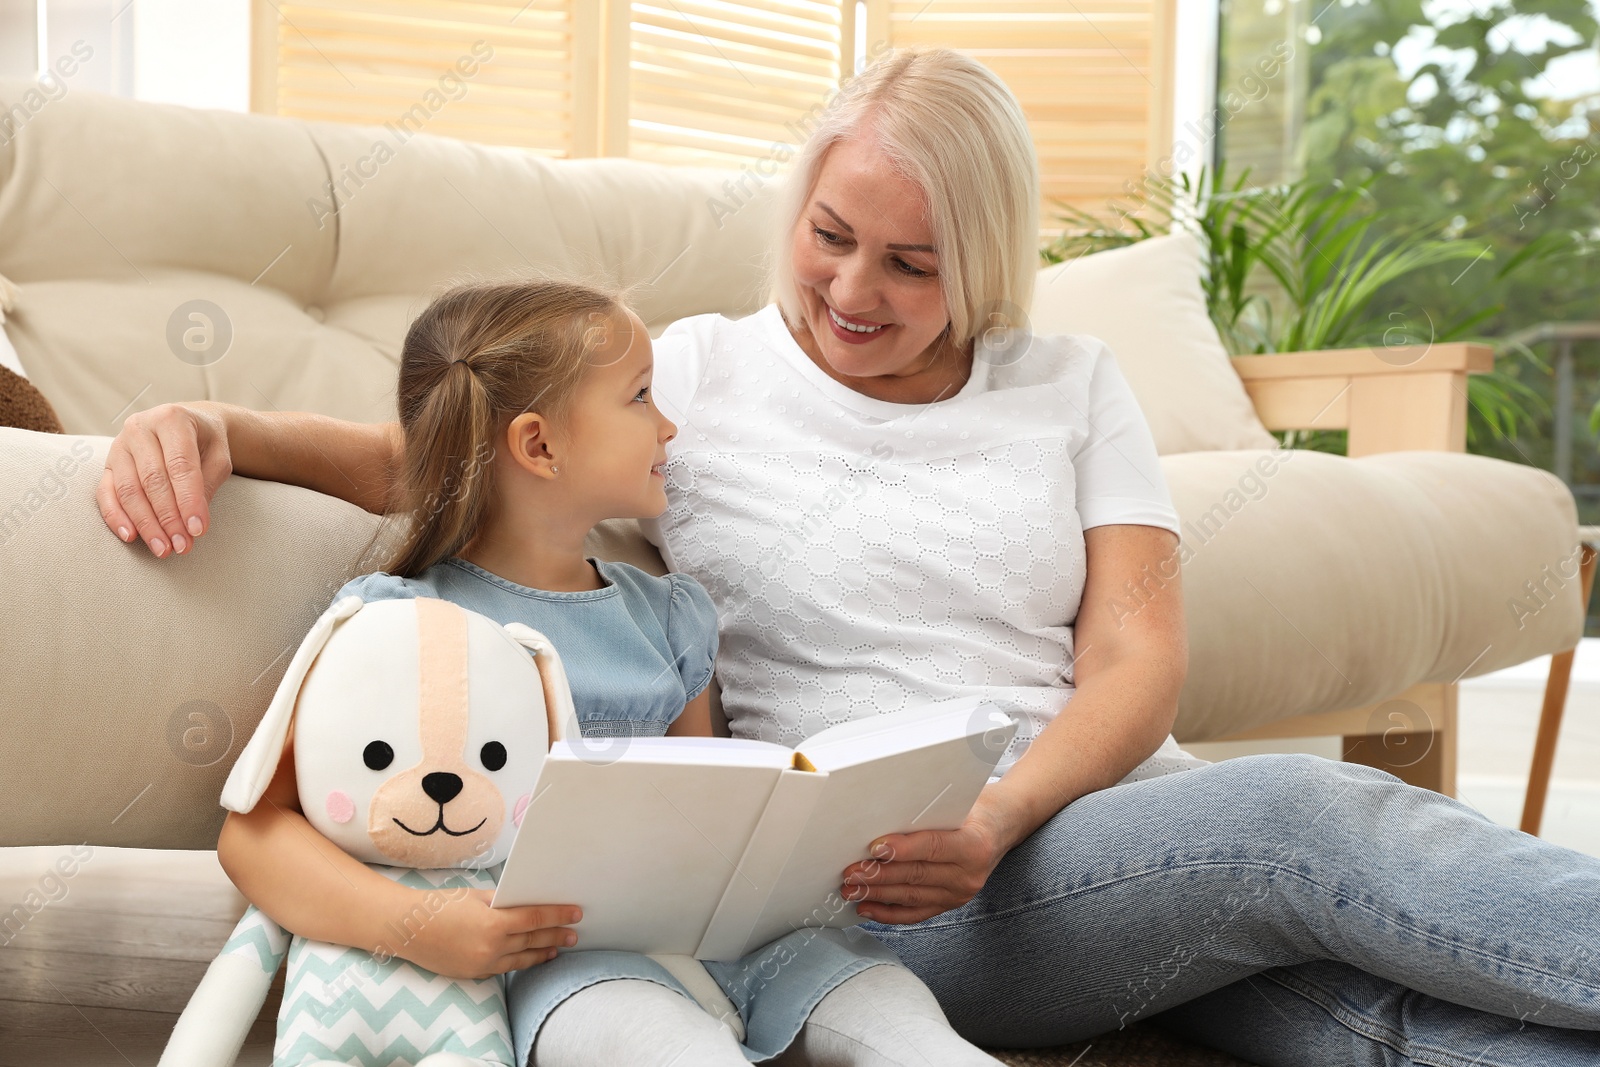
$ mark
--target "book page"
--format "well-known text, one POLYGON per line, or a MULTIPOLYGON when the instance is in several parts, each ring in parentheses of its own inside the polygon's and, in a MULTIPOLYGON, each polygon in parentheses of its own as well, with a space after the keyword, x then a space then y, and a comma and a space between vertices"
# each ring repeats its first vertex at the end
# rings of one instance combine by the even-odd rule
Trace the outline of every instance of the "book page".
POLYGON ((824 771, 887 757, 908 750, 940 743, 959 737, 971 737, 983 746, 994 747, 997 759, 1009 740, 1010 719, 983 696, 970 696, 935 702, 911 709, 872 716, 828 727, 807 739, 796 748, 807 761, 824 771), (1008 740, 994 746, 994 741, 1003 733, 1008 740))
POLYGON ((691 955, 696 952, 781 771, 792 762, 793 753, 779 745, 719 746, 714 765, 707 765, 707 749, 666 739, 632 739, 612 762, 589 761, 565 742, 552 746, 502 874, 493 904, 500 907, 537 903, 567 903, 582 906, 585 918, 575 925, 579 950, 614 949, 691 955))
POLYGON ((975 706, 953 714, 972 725, 957 736, 866 761, 846 763, 835 746, 823 746, 813 758, 805 745, 801 751, 826 772, 826 788, 816 802, 809 821, 792 848, 759 920, 742 949, 750 952, 792 930, 808 927, 847 927, 860 921, 854 906, 840 895, 844 867, 870 857, 867 848, 873 839, 886 833, 957 828, 967 815, 1017 725, 1008 716, 1002 728, 975 706))

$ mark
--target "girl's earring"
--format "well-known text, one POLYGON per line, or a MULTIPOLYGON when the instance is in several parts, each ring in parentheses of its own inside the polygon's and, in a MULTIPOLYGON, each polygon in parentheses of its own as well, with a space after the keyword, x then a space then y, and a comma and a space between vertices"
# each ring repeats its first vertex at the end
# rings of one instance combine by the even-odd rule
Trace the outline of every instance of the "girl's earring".
POLYGON ((559 473, 559 467, 552 465, 551 469, 553 473, 559 473))

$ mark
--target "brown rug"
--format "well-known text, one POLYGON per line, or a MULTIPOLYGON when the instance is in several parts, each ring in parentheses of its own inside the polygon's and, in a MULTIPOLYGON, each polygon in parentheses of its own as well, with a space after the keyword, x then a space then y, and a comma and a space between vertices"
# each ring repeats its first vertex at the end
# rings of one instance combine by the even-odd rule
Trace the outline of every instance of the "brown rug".
POLYGON ((1245 1062, 1228 1055, 1174 1038, 1151 1026, 1137 1024, 1124 1030, 1107 1033, 1086 1041, 1049 1049, 987 1050, 995 1057, 1014 1067, 1252 1067, 1245 1062))

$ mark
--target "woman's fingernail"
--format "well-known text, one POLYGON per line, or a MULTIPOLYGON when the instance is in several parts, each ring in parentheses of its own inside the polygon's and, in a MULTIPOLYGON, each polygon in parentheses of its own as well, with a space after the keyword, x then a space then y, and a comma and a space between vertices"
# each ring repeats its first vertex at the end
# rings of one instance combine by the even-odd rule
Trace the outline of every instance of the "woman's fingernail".
POLYGON ((571 946, 575 945, 577 939, 576 934, 569 932, 564 936, 564 944, 570 947, 571 946))
POLYGON ((120 539, 126 542, 130 539, 130 532, 128 528, 122 525, 117 531, 120 539))
POLYGON ((187 547, 187 543, 183 536, 180 534, 173 537, 173 549, 176 554, 182 554, 187 547))
POLYGON ((197 516, 190 516, 187 522, 187 529, 192 536, 197 537, 202 533, 202 525, 197 516))
POLYGON ((164 556, 166 549, 166 543, 160 538, 155 538, 150 541, 150 547, 152 552, 158 557, 164 556))

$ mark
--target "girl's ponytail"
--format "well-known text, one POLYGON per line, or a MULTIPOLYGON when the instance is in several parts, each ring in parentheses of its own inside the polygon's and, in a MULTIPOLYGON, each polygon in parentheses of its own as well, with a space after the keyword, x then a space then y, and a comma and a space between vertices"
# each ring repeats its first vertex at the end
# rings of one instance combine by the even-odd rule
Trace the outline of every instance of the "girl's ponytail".
POLYGON ((551 419, 564 414, 588 365, 588 351, 604 333, 592 327, 625 313, 619 295, 576 283, 543 281, 468 285, 451 289, 428 306, 409 329, 402 350, 397 399, 404 444, 391 497, 399 511, 387 517, 407 524, 381 569, 408 578, 463 550, 489 520, 496 496, 494 456, 512 417, 529 410, 551 419))

